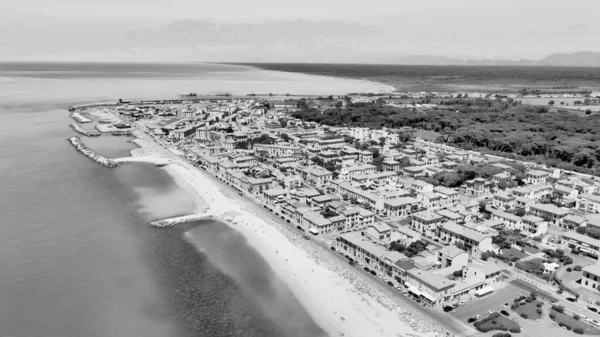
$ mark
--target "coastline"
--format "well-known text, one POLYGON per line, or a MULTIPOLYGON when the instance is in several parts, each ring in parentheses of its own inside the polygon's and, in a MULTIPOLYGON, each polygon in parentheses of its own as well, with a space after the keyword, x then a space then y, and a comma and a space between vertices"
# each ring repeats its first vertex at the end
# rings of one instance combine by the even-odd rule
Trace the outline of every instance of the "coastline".
POLYGON ((436 329, 418 319, 395 303, 386 299, 384 294, 378 289, 373 292, 364 291, 368 286, 347 266, 339 266, 325 258, 298 234, 269 214, 262 215, 263 210, 258 206, 229 190, 224 186, 219 186, 217 179, 201 171, 173 152, 163 148, 140 131, 135 131, 136 138, 133 142, 141 147, 131 151, 133 156, 152 163, 167 159, 172 163, 163 167, 179 187, 187 190, 195 198, 198 212, 210 211, 218 215, 216 219, 241 233, 252 247, 262 256, 280 279, 284 281, 317 323, 331 336, 398 336, 399 333, 412 336, 440 336, 436 329))

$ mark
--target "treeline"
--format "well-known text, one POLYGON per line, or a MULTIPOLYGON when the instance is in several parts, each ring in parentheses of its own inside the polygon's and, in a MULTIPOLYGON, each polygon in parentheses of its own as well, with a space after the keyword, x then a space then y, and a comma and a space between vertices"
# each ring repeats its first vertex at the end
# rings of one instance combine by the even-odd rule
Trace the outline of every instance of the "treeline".
POLYGON ((464 149, 499 155, 507 158, 533 160, 553 167, 598 175, 600 174, 600 114, 581 116, 564 111, 550 112, 547 107, 516 105, 498 100, 484 100, 486 104, 476 105, 477 100, 468 100, 470 105, 458 103, 441 109, 421 112, 377 104, 370 104, 329 109, 322 111, 312 108, 305 108, 292 113, 294 117, 333 126, 347 126, 379 128, 397 128, 405 126, 439 132, 443 135, 437 141, 464 149))

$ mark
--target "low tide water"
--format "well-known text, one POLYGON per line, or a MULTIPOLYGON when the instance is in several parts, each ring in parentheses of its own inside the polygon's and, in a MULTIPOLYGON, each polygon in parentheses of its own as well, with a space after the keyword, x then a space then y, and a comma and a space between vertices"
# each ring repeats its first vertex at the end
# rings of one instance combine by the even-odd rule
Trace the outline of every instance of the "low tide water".
MULTIPOLYGON (((0 103, 0 249, 0 336, 53 337, 175 336, 319 336, 323 332, 256 251, 246 244, 244 238, 226 225, 209 220, 167 230, 148 227, 149 221, 193 212, 199 207, 185 189, 178 188, 164 170, 148 164, 124 164, 112 169, 102 167, 80 154, 65 139, 76 134, 68 125, 72 121, 64 109, 41 109, 44 101, 36 101, 27 107, 18 101, 0 103)), ((107 156, 124 156, 133 147, 126 137, 104 135, 97 138, 81 137, 89 147, 107 156)))

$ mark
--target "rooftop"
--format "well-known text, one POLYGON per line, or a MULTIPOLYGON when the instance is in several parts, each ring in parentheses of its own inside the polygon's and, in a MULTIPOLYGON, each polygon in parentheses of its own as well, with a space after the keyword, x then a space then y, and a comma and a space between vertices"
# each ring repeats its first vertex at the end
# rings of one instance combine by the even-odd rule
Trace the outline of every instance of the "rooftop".
POLYGON ((477 231, 457 224, 453 222, 446 222, 441 225, 443 229, 453 233, 464 237, 472 240, 476 242, 480 242, 486 238, 491 236, 484 234, 477 231))
POLYGON ((401 198, 386 200, 383 203, 391 207, 401 206, 420 203, 417 199, 410 197, 403 197, 401 198))
POLYGON ((595 263, 597 264, 590 265, 583 268, 583 271, 598 276, 600 276, 600 263, 595 263))
POLYGON ((574 232, 565 232, 561 234, 564 238, 573 240, 593 246, 598 246, 600 245, 600 241, 588 236, 584 235, 574 232))
POLYGON ((447 245, 449 246, 445 246, 440 249, 439 252, 451 258, 453 258, 463 253, 466 254, 466 252, 453 245, 447 245))
POLYGON ((596 195, 586 194, 581 194, 579 197, 579 198, 586 199, 593 202, 598 203, 600 203, 600 196, 596 195))
POLYGON ((422 283, 435 290, 438 292, 442 290, 450 288, 454 286, 457 283, 439 276, 427 271, 419 270, 414 268, 407 271, 407 274, 413 278, 418 280, 422 283))
POLYGON ((557 215, 565 215, 569 213, 568 211, 560 208, 552 204, 539 204, 537 203, 530 206, 532 208, 549 213, 557 215))
POLYGON ((351 232, 343 234, 339 236, 346 241, 351 243, 357 247, 359 247, 379 258, 383 257, 385 255, 389 252, 384 247, 377 245, 371 241, 364 237, 358 232, 351 232))
POLYGON ((424 211, 423 211, 412 214, 412 217, 427 221, 434 220, 441 220, 445 219, 439 214, 432 211, 426 210, 424 211))
POLYGON ((377 232, 382 233, 387 232, 391 230, 391 227, 385 223, 381 222, 374 222, 374 223, 369 225, 368 227, 370 227, 374 228, 377 232))

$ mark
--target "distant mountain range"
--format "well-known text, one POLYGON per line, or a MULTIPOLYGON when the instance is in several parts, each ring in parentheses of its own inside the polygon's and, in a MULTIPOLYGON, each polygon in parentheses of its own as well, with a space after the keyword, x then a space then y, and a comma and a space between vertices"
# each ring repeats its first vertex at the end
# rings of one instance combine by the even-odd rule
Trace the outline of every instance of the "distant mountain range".
POLYGON ((600 52, 577 52, 572 54, 556 53, 552 54, 540 60, 530 60, 526 59, 516 60, 470 59, 463 59, 431 55, 409 55, 398 58, 394 63, 398 64, 413 65, 470 65, 493 66, 564 66, 587 67, 600 67, 600 52))

